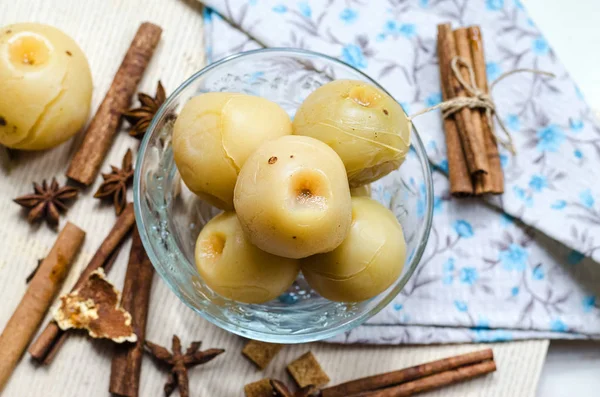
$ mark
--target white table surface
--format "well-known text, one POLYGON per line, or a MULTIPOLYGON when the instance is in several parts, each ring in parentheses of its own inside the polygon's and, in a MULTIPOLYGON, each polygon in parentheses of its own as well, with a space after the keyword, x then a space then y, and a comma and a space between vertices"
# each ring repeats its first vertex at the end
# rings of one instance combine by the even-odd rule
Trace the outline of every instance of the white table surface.
MULTIPOLYGON (((600 114, 600 73, 597 68, 600 63, 600 52, 597 48, 600 38, 600 29, 597 25, 600 21, 600 0, 573 0, 566 2, 562 0, 523 0, 533 19, 540 28, 555 51, 581 89, 590 105, 600 114)), ((600 388, 600 344, 592 342, 576 342, 554 341, 550 345, 537 392, 539 397, 564 397, 568 396, 587 397, 598 396, 600 388)))

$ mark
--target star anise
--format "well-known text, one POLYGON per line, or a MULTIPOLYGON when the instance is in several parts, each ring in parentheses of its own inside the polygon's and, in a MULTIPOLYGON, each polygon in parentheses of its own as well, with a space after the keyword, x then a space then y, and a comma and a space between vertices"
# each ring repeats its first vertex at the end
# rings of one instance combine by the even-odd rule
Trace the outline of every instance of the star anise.
POLYGON ((315 397, 319 395, 319 389, 312 385, 306 386, 298 390, 293 394, 284 383, 275 379, 270 379, 271 388, 272 387, 276 397, 315 397))
POLYGON ((160 107, 164 102, 166 98, 166 93, 160 81, 159 81, 157 86, 156 93, 154 98, 144 93, 138 93, 138 98, 142 107, 131 109, 124 113, 123 116, 132 126, 129 134, 135 138, 142 139, 152 119, 160 107))
POLYGON ((127 186, 132 180, 134 171, 132 165, 132 153, 131 149, 128 149, 122 161, 122 166, 120 169, 114 166, 111 166, 112 172, 107 174, 101 174, 104 180, 97 191, 94 195, 95 198, 103 198, 112 197, 116 213, 118 216, 127 205, 127 186))
POLYGON ((32 223, 41 220, 43 217, 49 225, 54 226, 58 224, 60 215, 60 211, 67 211, 65 201, 76 198, 78 193, 76 188, 68 186, 60 187, 54 177, 49 185, 45 179, 41 185, 37 183, 33 183, 34 193, 16 198, 14 201, 23 207, 30 209, 28 215, 28 221, 32 223))
POLYGON ((188 369, 208 362, 225 351, 222 349, 211 349, 203 351, 199 351, 202 342, 193 342, 183 355, 180 339, 174 334, 172 341, 172 354, 165 348, 148 341, 145 342, 145 350, 160 362, 170 367, 170 373, 167 382, 164 387, 165 396, 169 396, 177 386, 181 397, 189 397, 189 390, 188 369))

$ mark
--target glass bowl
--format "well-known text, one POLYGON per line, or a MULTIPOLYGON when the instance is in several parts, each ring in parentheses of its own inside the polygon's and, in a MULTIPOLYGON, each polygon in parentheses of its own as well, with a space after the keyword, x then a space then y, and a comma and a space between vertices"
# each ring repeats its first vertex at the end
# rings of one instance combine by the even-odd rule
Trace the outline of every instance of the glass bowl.
POLYGON ((173 159, 171 144, 172 128, 177 115, 188 99, 201 93, 219 91, 240 92, 264 97, 279 104, 293 117, 296 110, 309 93, 333 79, 356 79, 380 86, 360 71, 336 59, 317 53, 295 49, 262 49, 238 54, 209 65, 182 84, 167 100, 155 116, 141 145, 135 170, 134 189, 135 214, 142 241, 150 259, 158 273, 179 298, 200 315, 225 330, 253 339, 277 343, 301 343, 328 338, 357 326, 385 307, 402 289, 413 273, 422 255, 431 228, 433 195, 431 173, 422 141, 413 128, 411 139, 412 147, 405 162, 400 168, 372 185, 372 196, 392 210, 403 227, 407 245, 407 257, 402 274, 386 291, 368 301, 357 303, 337 303, 326 300, 313 292, 300 275, 288 291, 276 299, 264 304, 243 304, 218 296, 205 285, 195 268, 194 249, 196 239, 204 224, 220 211, 193 195, 181 181, 173 159))

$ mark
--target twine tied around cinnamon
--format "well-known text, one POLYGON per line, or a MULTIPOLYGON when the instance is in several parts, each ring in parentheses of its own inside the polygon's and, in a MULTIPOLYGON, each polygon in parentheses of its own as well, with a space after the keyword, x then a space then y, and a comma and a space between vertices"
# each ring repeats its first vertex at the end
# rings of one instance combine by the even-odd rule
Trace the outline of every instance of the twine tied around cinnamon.
MULTIPOLYGON (((409 116, 409 121, 419 116, 437 109, 441 109, 443 119, 447 118, 464 108, 480 108, 485 110, 490 129, 498 142, 513 154, 516 154, 512 136, 504 123, 497 113, 496 106, 491 96, 483 91, 477 86, 474 71, 470 63, 460 56, 455 56, 451 61, 451 69, 457 80, 471 96, 454 98, 424 109, 409 116), (505 136, 501 138, 496 131, 493 124, 493 118, 496 119, 505 136), (468 72, 470 81, 466 81, 463 77, 460 71, 460 66, 465 67, 468 72)), ((502 74, 490 84, 490 92, 501 81, 507 77, 514 74, 526 72, 551 77, 556 77, 553 73, 535 69, 522 68, 509 71, 502 74)))

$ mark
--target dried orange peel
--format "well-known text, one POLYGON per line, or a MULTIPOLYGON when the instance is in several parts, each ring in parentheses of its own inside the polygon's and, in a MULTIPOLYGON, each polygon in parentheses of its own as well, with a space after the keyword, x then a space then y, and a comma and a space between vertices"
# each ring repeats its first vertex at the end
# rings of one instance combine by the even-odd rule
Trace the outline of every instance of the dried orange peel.
POLYGON ((100 268, 92 273, 84 284, 76 290, 60 297, 60 304, 54 313, 54 318, 61 330, 76 329, 86 329, 92 338, 107 338, 117 343, 130 342, 136 342, 137 338, 132 326, 132 318, 129 312, 122 308, 120 304, 121 293, 105 278, 104 270, 100 268))

